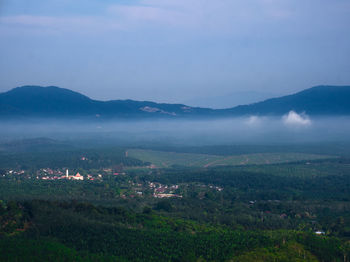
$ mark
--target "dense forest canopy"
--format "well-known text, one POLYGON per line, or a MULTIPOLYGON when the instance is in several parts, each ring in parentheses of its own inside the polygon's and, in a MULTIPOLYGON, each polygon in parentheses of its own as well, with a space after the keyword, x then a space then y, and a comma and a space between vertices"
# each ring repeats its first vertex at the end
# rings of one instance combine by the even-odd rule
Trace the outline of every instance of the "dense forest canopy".
MULTIPOLYGON (((86 148, 52 151, 47 149, 34 152, 3 151, 0 163, 0 223, 0 245, 2 261, 24 261, 36 258, 40 261, 136 261, 260 261, 331 261, 349 261, 350 219, 350 160, 345 154, 333 155, 333 147, 324 146, 323 158, 301 160, 313 153, 306 146, 298 159, 290 151, 288 157, 281 150, 273 151, 271 147, 265 148, 261 156, 272 161, 279 153, 281 162, 252 164, 240 163, 223 166, 205 166, 177 165, 158 167, 151 162, 146 162, 130 156, 131 150, 126 147, 86 148), (73 177, 77 172, 82 174, 83 180, 66 179, 66 169, 73 177), (23 246, 18 253, 17 246, 23 246)), ((238 147, 205 147, 204 156, 214 155, 239 156, 238 147)), ((184 153, 197 161, 199 148, 177 148, 178 159, 182 159, 184 153)), ((169 147, 158 148, 158 150, 169 152, 169 147)), ((244 155, 254 159, 247 151, 242 150, 244 155)), ((245 150, 252 150, 250 145, 245 150)), ((192 161, 188 158, 184 163, 192 161)))

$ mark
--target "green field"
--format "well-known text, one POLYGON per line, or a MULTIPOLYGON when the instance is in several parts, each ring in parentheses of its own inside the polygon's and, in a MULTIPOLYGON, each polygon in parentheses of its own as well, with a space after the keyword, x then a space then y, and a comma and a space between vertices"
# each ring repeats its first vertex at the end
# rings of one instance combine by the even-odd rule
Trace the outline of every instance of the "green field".
POLYGON ((227 156, 223 156, 203 154, 181 153, 148 150, 136 149, 129 149, 127 154, 131 157, 142 160, 142 161, 151 163, 157 167, 164 168, 174 165, 178 165, 192 167, 208 167, 228 165, 234 166, 247 165, 251 165, 272 164, 294 162, 299 161, 316 160, 321 159, 334 158, 334 156, 299 153, 272 153, 250 154, 227 156))

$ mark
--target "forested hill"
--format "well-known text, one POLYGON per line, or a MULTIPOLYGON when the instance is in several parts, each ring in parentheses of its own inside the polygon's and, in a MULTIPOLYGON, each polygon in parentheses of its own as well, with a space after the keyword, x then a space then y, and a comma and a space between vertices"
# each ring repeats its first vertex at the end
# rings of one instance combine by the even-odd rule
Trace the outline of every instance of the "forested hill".
POLYGON ((251 115, 282 115, 287 113, 291 110, 298 112, 304 112, 310 115, 350 115, 350 105, 348 102, 350 98, 350 86, 317 86, 292 95, 269 99, 265 101, 248 105, 239 106, 227 109, 214 109, 193 107, 181 104, 173 104, 159 103, 144 101, 122 100, 100 101, 95 100, 76 92, 70 90, 52 86, 47 87, 33 86, 22 86, 0 94, 0 118, 8 118, 12 119, 17 117, 70 118, 108 119, 113 118, 130 118, 135 119, 150 118, 206 118, 251 115))
POLYGON ((304 112, 310 115, 350 115, 350 105, 349 101, 350 97, 350 86, 317 86, 294 94, 277 98, 268 99, 262 102, 254 103, 254 104, 238 106, 234 108, 228 109, 232 114, 237 115, 257 114, 260 115, 282 115, 292 110, 299 112, 304 112))
POLYGON ((46 87, 34 86, 24 86, 16 88, 4 93, 0 94, 0 116, 5 117, 13 117, 17 116, 26 117, 84 117, 93 118, 116 117, 131 118, 162 117, 166 117, 206 115, 210 115, 214 110, 210 109, 190 107, 180 104, 173 104, 157 103, 145 101, 122 100, 100 101, 94 100, 79 93, 66 89, 53 86, 46 87))

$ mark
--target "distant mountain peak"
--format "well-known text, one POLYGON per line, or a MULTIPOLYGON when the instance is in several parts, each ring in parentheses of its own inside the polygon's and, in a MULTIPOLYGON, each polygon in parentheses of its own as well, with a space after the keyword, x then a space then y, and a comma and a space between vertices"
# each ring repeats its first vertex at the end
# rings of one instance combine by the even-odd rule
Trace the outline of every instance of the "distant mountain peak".
POLYGON ((185 116, 193 113, 196 115, 205 115, 213 110, 210 109, 194 108, 190 111, 187 106, 180 104, 162 104, 145 101, 123 100, 99 101, 91 99, 88 97, 72 90, 51 86, 44 87, 40 86, 21 86, 0 94, 0 117, 10 118, 13 117, 70 117, 80 117, 95 118, 98 116, 99 119, 110 118, 130 118, 165 117, 185 116))
POLYGON ((158 117, 177 118, 189 117, 192 118, 202 118, 225 117, 247 115, 283 115, 292 110, 296 112, 304 112, 310 115, 350 115, 350 86, 339 86, 319 85, 294 94, 270 99, 252 104, 239 106, 233 108, 216 110, 207 108, 192 107, 181 104, 175 104, 157 103, 145 101, 123 100, 99 101, 91 99, 86 96, 74 91, 54 86, 40 87, 42 86, 22 86, 0 94, 0 118, 5 118, 12 119, 16 117, 73 118, 80 118, 82 117, 94 119, 98 116, 98 119, 123 118, 125 119, 158 117))
POLYGON ((25 94, 30 94, 34 95, 43 94, 50 94, 54 95, 59 94, 68 94, 75 95, 88 98, 87 96, 81 94, 81 93, 68 89, 55 86, 40 86, 30 85, 27 85, 23 86, 17 87, 6 92, 4 93, 10 93, 10 94, 14 93, 16 94, 20 93, 25 94))
POLYGON ((350 115, 350 105, 348 101, 350 101, 350 86, 341 86, 319 85, 293 94, 276 98, 267 99, 267 100, 248 105, 240 106, 230 109, 231 112, 236 115, 248 114, 269 115, 280 115, 285 114, 292 110, 298 112, 304 112, 311 115, 350 115))

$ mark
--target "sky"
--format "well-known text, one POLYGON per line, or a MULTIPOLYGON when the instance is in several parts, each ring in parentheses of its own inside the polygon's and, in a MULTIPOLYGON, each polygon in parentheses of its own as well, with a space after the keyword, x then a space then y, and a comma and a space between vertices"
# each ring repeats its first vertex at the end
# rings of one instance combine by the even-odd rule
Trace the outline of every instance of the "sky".
POLYGON ((204 106, 220 108, 253 102, 271 97, 293 93, 317 85, 350 85, 350 0, 169 0, 0 0, 0 93, 18 86, 27 85, 53 85, 73 90, 98 100, 129 99, 173 103, 184 103, 194 106, 204 106))

